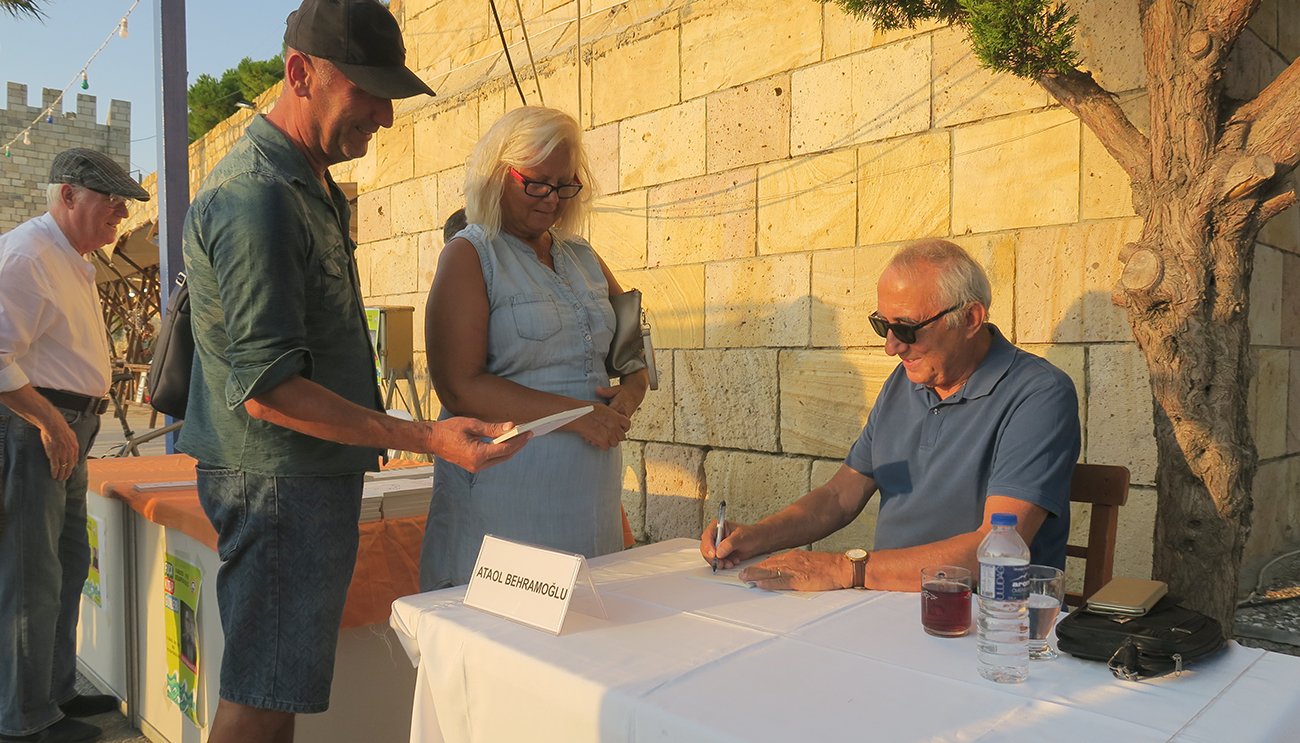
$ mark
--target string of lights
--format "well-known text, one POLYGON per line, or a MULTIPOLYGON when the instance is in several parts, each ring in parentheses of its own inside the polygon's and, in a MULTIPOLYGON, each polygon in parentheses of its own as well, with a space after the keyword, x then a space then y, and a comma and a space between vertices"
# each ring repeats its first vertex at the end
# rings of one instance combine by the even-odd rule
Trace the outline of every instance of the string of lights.
POLYGON ((36 118, 25 128, 4 144, 4 157, 11 157, 11 147, 21 140, 23 145, 31 145, 31 131, 43 121, 48 124, 53 124, 53 111, 60 106, 63 99, 71 88, 79 83, 82 90, 89 89, 88 69, 95 59, 104 49, 115 35, 124 39, 129 37, 128 18, 138 5, 140 0, 135 0, 114 29, 100 46, 90 57, 80 71, 47 108, 40 112, 36 118))

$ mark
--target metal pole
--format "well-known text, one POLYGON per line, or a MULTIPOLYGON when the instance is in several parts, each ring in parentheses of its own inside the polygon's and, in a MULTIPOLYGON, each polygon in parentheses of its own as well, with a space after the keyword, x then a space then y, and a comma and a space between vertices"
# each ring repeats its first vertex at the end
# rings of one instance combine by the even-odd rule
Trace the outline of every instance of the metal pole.
MULTIPOLYGON (((153 0, 155 13, 155 36, 157 93, 157 137, 158 159, 157 182, 158 214, 158 237, 160 268, 160 313, 165 312, 171 288, 183 266, 181 238, 185 216, 189 203, 187 78, 185 0, 153 0)), ((174 453, 175 434, 170 432, 167 436, 167 453, 174 453)), ((171 424, 174 420, 168 415, 166 423, 171 424)))

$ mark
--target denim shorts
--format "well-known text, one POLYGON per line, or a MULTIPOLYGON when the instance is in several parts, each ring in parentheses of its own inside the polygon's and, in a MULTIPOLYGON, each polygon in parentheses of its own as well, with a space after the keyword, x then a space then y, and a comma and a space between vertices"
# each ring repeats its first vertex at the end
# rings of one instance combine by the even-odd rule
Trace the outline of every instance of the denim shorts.
POLYGON ((319 713, 328 708, 338 634, 358 548, 358 522, 364 474, 321 477, 295 476, 266 476, 198 464, 197 485, 202 506, 218 533, 218 550, 222 563, 217 578, 217 594, 225 642, 220 678, 220 698, 258 708, 297 713, 319 713))

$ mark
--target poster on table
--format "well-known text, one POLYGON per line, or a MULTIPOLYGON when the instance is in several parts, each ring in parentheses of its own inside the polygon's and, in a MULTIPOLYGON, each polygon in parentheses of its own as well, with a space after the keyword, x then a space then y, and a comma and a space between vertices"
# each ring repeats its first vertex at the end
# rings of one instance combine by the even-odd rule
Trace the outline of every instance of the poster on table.
POLYGON ((87 516, 87 533, 90 552, 90 562, 88 574, 81 593, 102 608, 102 589, 101 584, 99 538, 99 520, 92 516, 87 516))
POLYGON ((167 695, 193 723, 201 725, 197 707, 197 681, 199 674, 197 607, 202 574, 198 568, 168 553, 164 565, 164 587, 165 627, 168 670, 167 695))

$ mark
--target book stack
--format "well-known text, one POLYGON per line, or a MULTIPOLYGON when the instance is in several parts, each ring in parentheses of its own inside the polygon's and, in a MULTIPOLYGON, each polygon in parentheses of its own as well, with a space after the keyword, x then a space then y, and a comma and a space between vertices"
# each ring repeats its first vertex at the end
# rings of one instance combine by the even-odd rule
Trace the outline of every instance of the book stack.
POLYGON ((382 513, 383 491, 371 490, 370 483, 366 483, 363 487, 359 523, 366 523, 378 521, 382 519, 382 513))
POLYGON ((432 478, 434 471, 435 464, 413 467, 402 467, 374 472, 365 472, 365 483, 397 479, 411 479, 432 478))
POLYGON ((381 480, 365 483, 363 491, 363 517, 366 512, 366 496, 380 499, 382 519, 394 519, 412 516, 423 516, 427 514, 432 494, 432 477, 415 478, 381 480))

